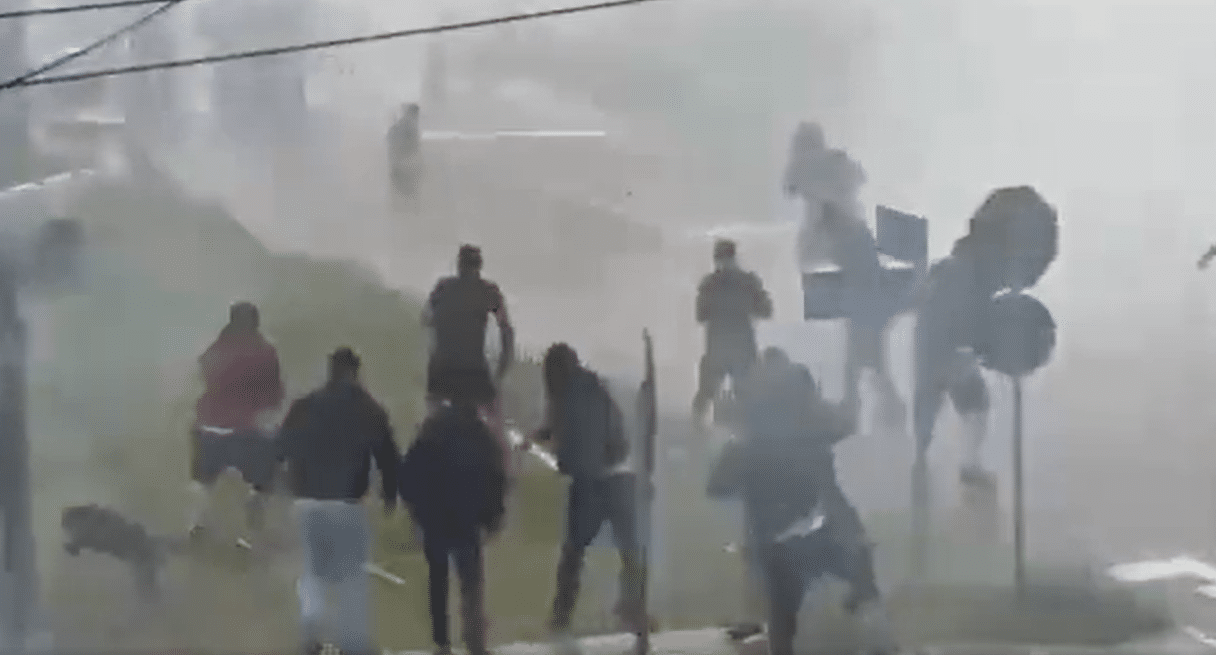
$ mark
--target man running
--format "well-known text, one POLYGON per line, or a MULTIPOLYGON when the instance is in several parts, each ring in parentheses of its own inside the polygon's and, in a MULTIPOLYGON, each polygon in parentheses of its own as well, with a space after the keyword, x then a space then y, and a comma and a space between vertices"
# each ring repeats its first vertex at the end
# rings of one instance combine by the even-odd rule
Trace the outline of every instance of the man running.
POLYGON ((531 437, 532 441, 551 445, 557 459, 559 471, 569 477, 566 530, 558 566, 550 627, 555 636, 564 637, 568 632, 580 589, 580 579, 586 551, 605 524, 609 522, 621 558, 620 597, 614 611, 625 627, 636 634, 649 628, 649 620, 642 615, 642 577, 644 572, 637 527, 637 478, 629 456, 630 440, 621 410, 611 396, 604 380, 580 364, 577 354, 568 344, 558 343, 549 348, 543 362, 543 375, 547 401, 546 424, 531 437))
POLYGON ((697 321, 706 327, 706 349, 700 363, 698 389, 694 398, 692 410, 694 422, 700 424, 726 377, 730 375, 733 385, 737 385, 757 356, 757 345, 753 320, 771 318, 773 309, 771 299, 758 274, 740 269, 736 257, 736 244, 730 240, 718 240, 714 246, 713 254, 715 270, 703 278, 699 284, 695 307, 697 321))
POLYGON ((994 481, 982 462, 981 448, 988 426, 990 403, 989 393, 972 349, 979 329, 977 308, 992 294, 994 285, 977 267, 969 236, 957 242, 951 255, 936 263, 931 269, 918 310, 913 339, 914 355, 914 389, 913 424, 918 456, 923 461, 932 442, 938 416, 947 395, 963 421, 967 440, 965 456, 960 471, 961 482, 970 484, 991 485, 994 481))
POLYGON ((196 502, 190 525, 190 536, 199 537, 205 528, 211 489, 222 473, 231 468, 236 469, 251 489, 246 508, 248 527, 255 532, 263 529, 266 496, 271 492, 277 466, 277 457, 272 438, 274 415, 282 403, 284 392, 277 351, 259 331, 259 313, 256 306, 248 302, 239 302, 231 305, 229 322, 199 359, 205 390, 196 405, 196 417, 192 430, 193 446, 191 469, 196 502))
POLYGON ((460 247, 457 260, 457 275, 440 279, 431 292, 422 315, 423 324, 430 332, 430 350, 427 371, 427 401, 431 413, 445 402, 473 404, 478 407, 503 449, 505 461, 509 461, 510 449, 506 442, 498 386, 514 358, 514 329, 510 321, 504 297, 497 284, 481 277, 482 255, 478 247, 466 244, 460 247), (490 315, 494 317, 498 325, 501 345, 496 370, 492 375, 485 354, 486 330, 490 315))
POLYGON ((792 655, 798 613, 807 590, 819 578, 830 573, 849 583, 851 590, 845 604, 849 614, 858 614, 871 630, 871 652, 890 652, 894 646, 875 577, 871 549, 858 513, 848 501, 837 481, 832 447, 854 431, 855 408, 836 408, 823 401, 807 368, 793 363, 778 349, 770 349, 740 389, 743 434, 725 448, 711 475, 707 492, 714 499, 741 497, 745 506, 749 557, 768 598, 770 652, 774 655, 792 655))
POLYGON ((839 267, 846 292, 844 309, 848 323, 848 347, 845 366, 845 393, 851 404, 859 394, 862 369, 874 371, 882 423, 902 432, 907 413, 890 376, 887 364, 886 341, 888 329, 895 308, 886 305, 881 275, 882 271, 875 237, 863 217, 858 194, 866 179, 863 169, 842 150, 828 149, 821 128, 815 123, 802 123, 793 137, 783 183, 785 194, 803 199, 805 214, 799 228, 798 241, 799 264, 804 273, 825 265, 839 267))
POLYGON ((359 382, 360 359, 349 347, 336 349, 329 357, 328 378, 324 386, 292 403, 277 439, 278 452, 285 458, 299 519, 306 567, 297 585, 301 611, 304 655, 320 655, 323 623, 337 632, 334 640, 342 653, 352 655, 373 655, 380 652, 372 642, 370 596, 365 568, 371 549, 370 525, 361 501, 368 491, 371 465, 373 459, 381 475, 381 494, 385 516, 393 516, 398 496, 397 472, 400 458, 386 411, 359 382), (327 593, 332 588, 340 596, 336 616, 328 617, 327 593))

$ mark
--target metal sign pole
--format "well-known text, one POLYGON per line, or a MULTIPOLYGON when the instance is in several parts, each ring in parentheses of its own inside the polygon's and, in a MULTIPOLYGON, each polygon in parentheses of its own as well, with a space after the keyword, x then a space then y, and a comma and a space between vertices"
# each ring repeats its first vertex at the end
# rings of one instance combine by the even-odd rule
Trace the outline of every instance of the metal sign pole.
POLYGON ((1024 503, 1023 452, 1023 404, 1022 381, 1021 376, 1013 376, 1013 432, 1012 436, 1013 452, 1013 525, 1014 553, 1014 576, 1016 589, 1019 599, 1023 596, 1025 589, 1025 526, 1024 503))
POLYGON ((649 575, 653 525, 651 513, 654 500, 653 496, 657 425, 657 392, 652 340, 648 330, 643 330, 645 376, 639 390, 638 401, 639 424, 641 428, 641 454, 638 481, 639 492, 637 502, 640 510, 641 560, 641 578, 639 582, 640 605, 638 613, 642 622, 636 635, 635 652, 639 655, 649 655, 650 649, 649 575))

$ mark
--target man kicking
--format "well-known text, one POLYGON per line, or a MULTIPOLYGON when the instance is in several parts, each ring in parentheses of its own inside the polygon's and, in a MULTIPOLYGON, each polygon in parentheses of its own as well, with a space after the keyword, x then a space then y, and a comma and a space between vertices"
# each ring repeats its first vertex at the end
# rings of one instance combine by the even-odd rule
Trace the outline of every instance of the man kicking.
POLYGON ((246 507, 247 526, 256 533, 263 529, 266 498, 272 489, 278 462, 273 437, 275 414, 283 401, 284 391, 277 352, 259 331, 259 313, 256 306, 248 302, 239 302, 231 305, 229 322, 198 360, 206 389, 196 404, 196 416, 192 431, 192 452, 191 469, 195 502, 189 525, 190 536, 197 539, 204 534, 211 503, 211 491, 218 478, 229 468, 236 469, 251 488, 246 507))
POLYGON ((771 655, 793 655, 798 613, 810 585, 827 574, 837 576, 851 585, 844 609, 859 617, 868 630, 868 653, 892 653, 895 645, 875 577, 871 546, 858 513, 848 501, 836 478, 833 446, 854 432, 856 408, 831 406, 823 400, 806 367, 792 363, 778 349, 769 349, 740 389, 742 434, 726 446, 713 470, 706 492, 714 499, 742 498, 745 508, 751 564, 767 594, 769 645, 771 655))

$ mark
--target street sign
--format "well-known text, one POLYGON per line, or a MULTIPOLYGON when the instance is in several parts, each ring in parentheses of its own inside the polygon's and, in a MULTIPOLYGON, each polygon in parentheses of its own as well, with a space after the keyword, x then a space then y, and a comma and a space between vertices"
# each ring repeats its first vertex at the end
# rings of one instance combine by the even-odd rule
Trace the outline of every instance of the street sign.
POLYGON ((850 287, 848 280, 839 267, 802 273, 802 283, 805 320, 829 320, 880 316, 884 320, 906 309, 906 300, 912 291, 917 277, 917 269, 909 266, 880 266, 878 288, 862 288, 850 287))
POLYGON ((900 261, 922 265, 926 263, 928 258, 928 223, 924 218, 879 205, 875 209, 876 225, 876 241, 878 251, 900 261))
POLYGON ((1037 299, 1022 293, 1007 293, 998 296, 989 302, 986 308, 981 337, 977 340, 976 353, 985 367, 1016 378, 1030 374, 1048 362, 1056 344, 1056 326, 1049 310, 1037 299))
POLYGON ((1048 309, 1036 299, 1026 294, 1010 292, 998 296, 989 302, 985 312, 983 332, 975 351, 984 367, 1009 375, 1013 384, 1013 424, 1012 435, 1013 469, 1014 573, 1017 592, 1021 595, 1025 588, 1024 436, 1022 379, 1044 365, 1050 358, 1056 344, 1056 325, 1048 309))
POLYGON ((1035 285, 1058 254, 1058 213, 1030 186, 1001 188, 992 192, 971 219, 971 233, 978 241, 978 247, 984 259, 993 263, 1000 272, 1002 286, 1017 292, 1035 285))

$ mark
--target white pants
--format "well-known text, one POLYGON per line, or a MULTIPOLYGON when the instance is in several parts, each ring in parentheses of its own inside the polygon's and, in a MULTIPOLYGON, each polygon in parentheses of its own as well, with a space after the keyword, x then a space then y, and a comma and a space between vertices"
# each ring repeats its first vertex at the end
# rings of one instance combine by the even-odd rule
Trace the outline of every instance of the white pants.
POLYGON ((332 640, 344 654, 365 655, 373 653, 368 578, 365 568, 370 550, 370 531, 364 507, 354 502, 301 499, 295 502, 300 527, 306 565, 297 584, 305 642, 322 642, 322 634, 327 628, 332 631, 332 640), (326 596, 331 589, 338 594, 337 605, 331 613, 326 596))

